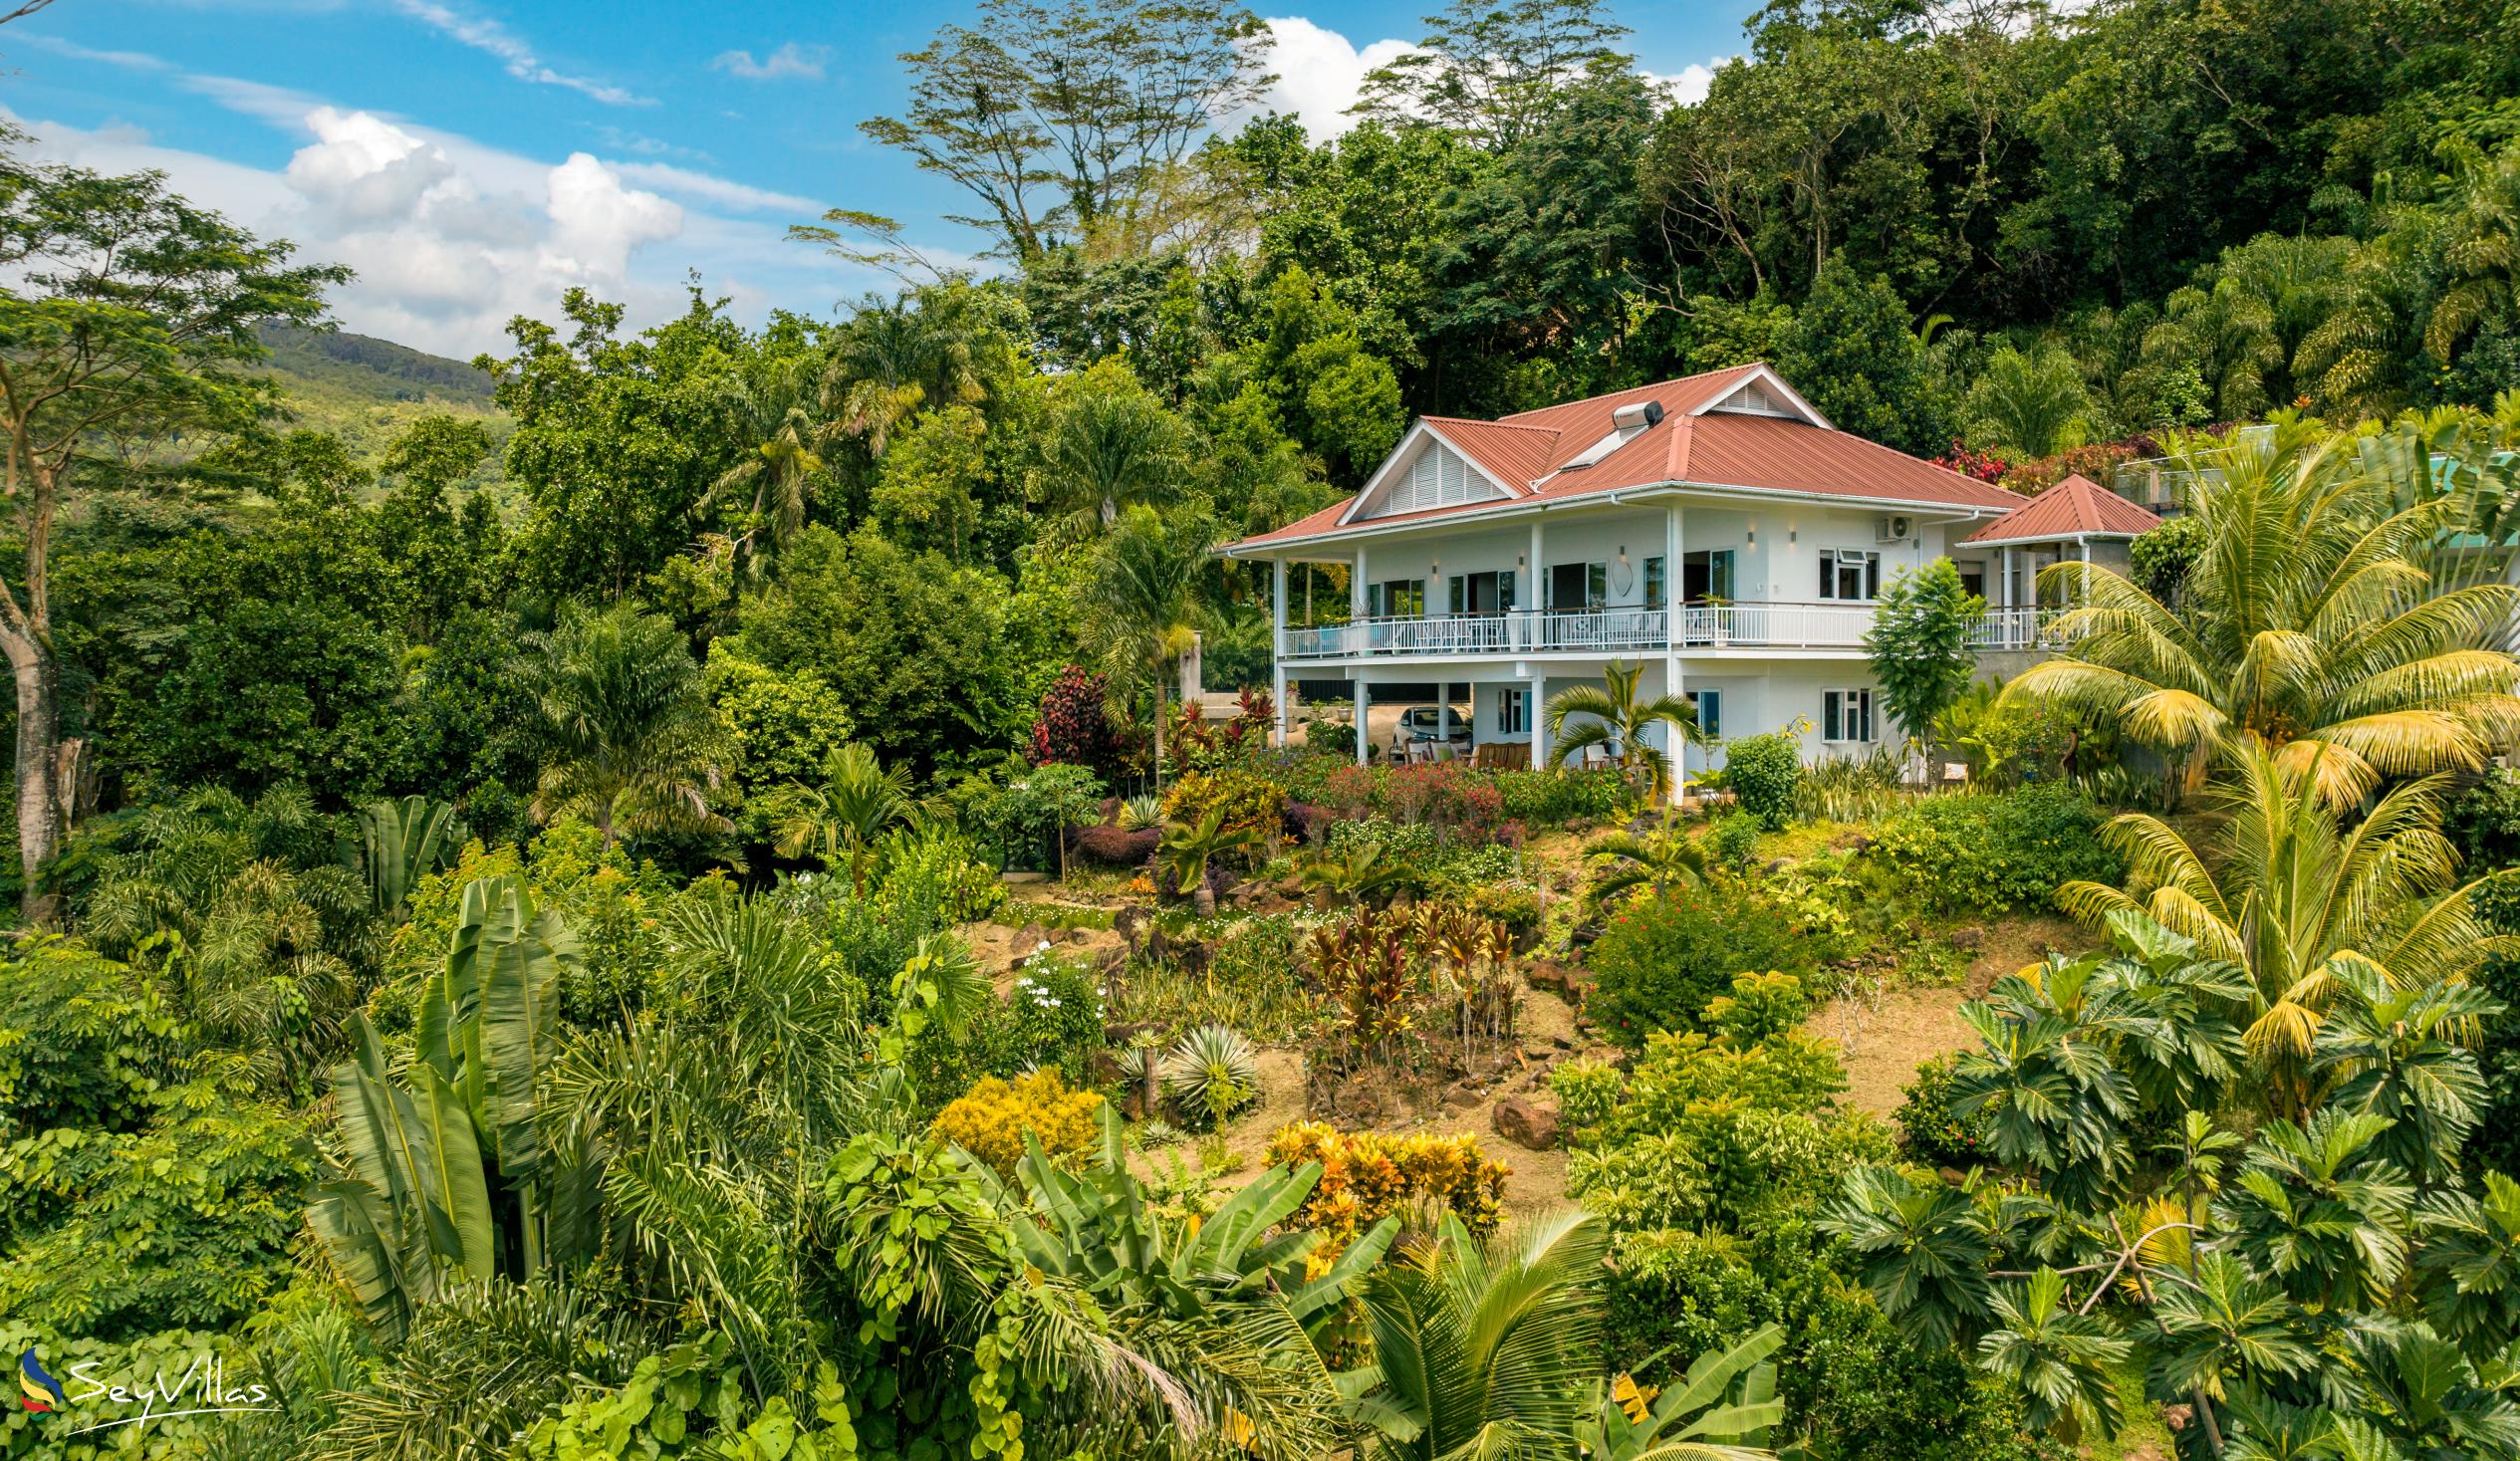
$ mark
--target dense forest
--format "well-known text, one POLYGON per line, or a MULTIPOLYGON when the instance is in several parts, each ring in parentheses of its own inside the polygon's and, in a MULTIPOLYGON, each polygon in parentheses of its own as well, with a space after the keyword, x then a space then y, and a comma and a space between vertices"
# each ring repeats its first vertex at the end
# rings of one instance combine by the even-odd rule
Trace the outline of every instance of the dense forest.
MULTIPOLYGON (((1454 5, 1325 141, 1257 107, 1272 67, 1263 23, 1220 0, 991 0, 908 56, 900 115, 846 120, 958 188, 985 267, 941 268, 902 222, 844 207, 791 232, 897 281, 833 311, 744 322, 703 282, 660 324, 573 290, 466 368, 327 329, 346 274, 192 204, 156 174, 100 175, 0 137, 0 589, 15 751, 0 1013, 0 1344, 21 1358, 6 1455, 358 1458, 1536 1457, 1650 1461, 2520 1456, 2520 1035, 2503 1008, 2520 990, 2520 8, 2420 0, 1771 3, 1700 102, 1674 104, 1593 0, 1454 5), (2048 585, 2060 653, 2003 684, 1976 682, 1956 574, 1893 583, 1870 653, 1889 719, 1957 789, 1919 789, 1904 751, 1809 767, 1777 727, 1731 727, 1726 770, 1677 797, 1654 737, 1699 735, 1688 704, 1610 679, 1546 707, 1601 768, 1358 765, 1351 729, 1272 746, 1268 584, 1214 550, 1355 491, 1418 414, 1488 415, 1764 359, 1843 428, 2025 491, 2132 456, 2180 458, 2187 497, 2126 575, 2063 564, 2048 585), (224 1367, 212 1413, 71 1431, 205 1354, 224 1367), (1229 719, 1171 699, 1194 641, 1229 719)), ((1349 586, 1315 570, 1297 612, 1344 618, 1349 586)))

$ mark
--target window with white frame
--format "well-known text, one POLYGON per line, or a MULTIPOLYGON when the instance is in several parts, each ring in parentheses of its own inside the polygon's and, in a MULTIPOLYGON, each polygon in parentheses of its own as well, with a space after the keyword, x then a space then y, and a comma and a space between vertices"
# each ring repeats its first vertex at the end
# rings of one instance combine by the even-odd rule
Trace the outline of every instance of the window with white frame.
POLYGON ((1694 709, 1697 731, 1708 740, 1719 739, 1722 734, 1722 693, 1715 689, 1703 689, 1685 692, 1685 697, 1694 709))
POLYGON ((1825 549, 1820 556, 1820 595, 1823 600, 1844 601, 1868 601, 1878 598, 1881 582, 1881 554, 1876 551, 1825 549))
POLYGON ((1496 707, 1497 735, 1504 736, 1528 734, 1530 729, 1528 714, 1528 691, 1506 688, 1497 690, 1496 707))
POLYGON ((1869 689, 1835 689, 1823 691, 1822 738, 1825 743, 1869 744, 1875 741, 1873 691, 1869 689))
POLYGON ((1405 616, 1422 616, 1425 610, 1425 582, 1418 579, 1404 579, 1375 583, 1369 586, 1369 614, 1375 617, 1405 616))

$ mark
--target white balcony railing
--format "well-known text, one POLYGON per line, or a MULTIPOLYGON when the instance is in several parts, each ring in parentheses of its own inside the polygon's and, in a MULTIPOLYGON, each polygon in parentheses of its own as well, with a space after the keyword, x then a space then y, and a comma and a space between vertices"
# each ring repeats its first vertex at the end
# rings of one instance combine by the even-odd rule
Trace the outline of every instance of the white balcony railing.
MULTIPOLYGON (((1860 648, 1875 616, 1871 605, 1753 604, 1683 606, 1677 612, 1676 633, 1667 610, 1627 608, 1593 609, 1364 618, 1346 624, 1288 629, 1284 658, 1327 659, 1378 656, 1489 655, 1719 648, 1860 648)), ((1972 646, 1982 650, 2060 647, 2050 626, 2054 610, 2018 609, 1987 611, 1972 633, 1972 646)))

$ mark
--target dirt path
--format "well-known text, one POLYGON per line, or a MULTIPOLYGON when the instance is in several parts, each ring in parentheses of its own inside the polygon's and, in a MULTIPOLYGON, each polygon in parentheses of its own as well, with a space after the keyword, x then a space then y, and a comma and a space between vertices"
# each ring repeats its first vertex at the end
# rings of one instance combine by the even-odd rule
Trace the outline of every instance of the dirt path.
POLYGON ((2042 961, 2051 951, 2076 951, 2092 946, 2093 939, 2071 920, 2046 914, 1997 919, 1977 930, 1978 946, 1959 986, 1911 986, 1841 997, 1824 1006, 1804 1025, 1807 1032, 1837 1041, 1848 1072, 1851 1105, 1888 1117, 1902 1102, 1901 1088, 1912 1081, 1916 1067, 1924 1061, 1972 1046, 1977 1037, 1958 1012, 1962 1004, 1985 993, 1998 978, 2042 961))

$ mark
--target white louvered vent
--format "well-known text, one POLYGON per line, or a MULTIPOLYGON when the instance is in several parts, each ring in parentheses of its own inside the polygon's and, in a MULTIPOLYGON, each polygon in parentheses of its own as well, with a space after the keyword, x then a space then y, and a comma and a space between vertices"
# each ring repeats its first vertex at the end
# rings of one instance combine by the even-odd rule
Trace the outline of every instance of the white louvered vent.
POLYGON ((1457 455, 1431 440, 1405 468, 1387 481, 1380 501, 1371 504, 1366 516, 1379 517, 1493 500, 1505 496, 1457 455))

